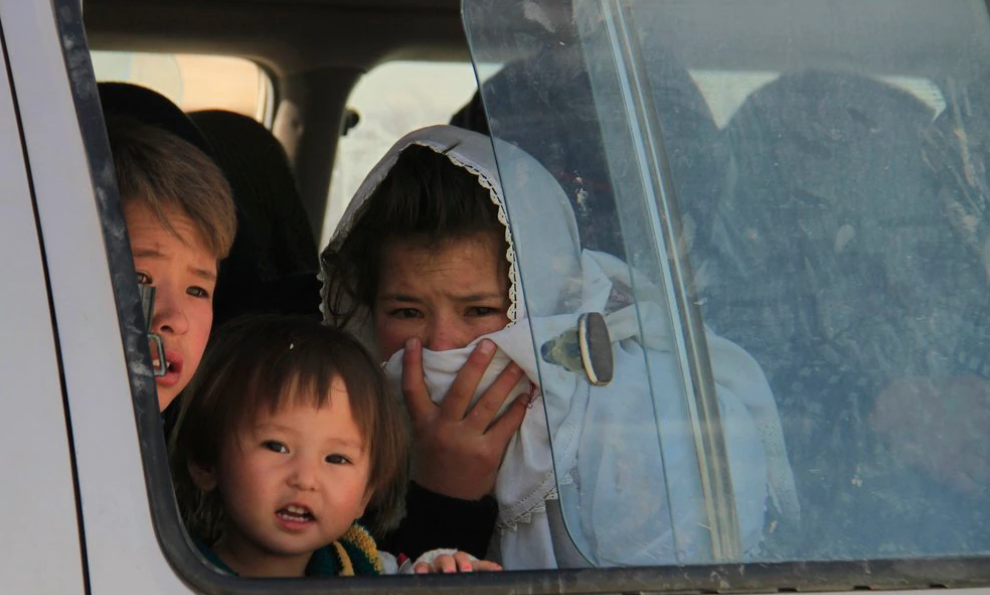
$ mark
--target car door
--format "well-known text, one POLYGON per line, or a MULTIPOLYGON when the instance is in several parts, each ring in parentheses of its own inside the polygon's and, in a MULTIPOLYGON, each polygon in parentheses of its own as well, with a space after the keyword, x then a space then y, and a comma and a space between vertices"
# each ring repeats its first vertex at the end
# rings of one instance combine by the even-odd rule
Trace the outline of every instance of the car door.
POLYGON ((0 255, 0 375, 4 380, 0 394, 5 413, 0 417, 0 474, 3 478, 0 490, 0 531, 7 545, 0 559, 0 588, 3 592, 76 594, 85 592, 83 558, 65 400, 56 345, 44 251, 39 232, 33 188, 34 174, 25 151, 19 106, 31 98, 13 86, 6 33, 13 22, 7 19, 6 4, 0 4, 0 255))
POLYGON ((144 408, 151 427, 145 439, 161 459, 164 447, 147 355, 147 342, 124 222, 116 195, 114 176, 78 2, 0 1, 5 73, 0 86, 0 153, 3 170, 2 259, 3 349, 4 403, 8 408, 3 417, 4 537, 7 542, 1 576, 3 592, 48 593, 178 593, 189 592, 166 562, 151 518, 148 491, 167 480, 167 465, 146 479, 135 417, 144 408))

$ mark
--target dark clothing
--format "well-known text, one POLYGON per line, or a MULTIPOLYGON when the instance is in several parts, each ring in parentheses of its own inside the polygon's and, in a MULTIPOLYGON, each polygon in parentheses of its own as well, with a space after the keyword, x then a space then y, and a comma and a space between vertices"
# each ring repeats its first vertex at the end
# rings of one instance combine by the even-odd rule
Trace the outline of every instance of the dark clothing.
MULTIPOLYGON (((305 570, 305 576, 312 577, 355 576, 377 576, 383 574, 382 564, 374 541, 365 528, 355 524, 337 541, 314 552, 305 570)), ((202 554, 212 565, 222 571, 236 576, 237 574, 227 565, 202 541, 197 539, 195 543, 202 554)))
POLYGON ((477 501, 462 500, 432 492, 410 481, 406 502, 406 515, 395 530, 378 540, 384 550, 413 559, 430 550, 441 548, 455 548, 466 552, 480 559, 485 558, 498 514, 497 501, 489 495, 477 501))

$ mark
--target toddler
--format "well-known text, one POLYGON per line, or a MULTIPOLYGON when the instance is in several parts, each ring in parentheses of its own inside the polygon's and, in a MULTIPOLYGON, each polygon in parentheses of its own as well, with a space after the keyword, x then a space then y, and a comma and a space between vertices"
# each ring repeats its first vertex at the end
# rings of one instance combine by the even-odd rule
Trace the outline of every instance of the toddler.
POLYGON ((448 572, 501 569, 498 565, 452 550, 435 550, 400 566, 391 555, 378 551, 374 539, 357 521, 370 503, 389 511, 401 503, 401 490, 387 488, 405 481, 408 433, 399 402, 390 394, 383 376, 369 355, 347 334, 302 317, 266 316, 237 320, 218 333, 182 403, 170 447, 177 498, 184 522, 202 554, 220 570, 243 576, 274 577, 375 575, 398 572, 448 572))

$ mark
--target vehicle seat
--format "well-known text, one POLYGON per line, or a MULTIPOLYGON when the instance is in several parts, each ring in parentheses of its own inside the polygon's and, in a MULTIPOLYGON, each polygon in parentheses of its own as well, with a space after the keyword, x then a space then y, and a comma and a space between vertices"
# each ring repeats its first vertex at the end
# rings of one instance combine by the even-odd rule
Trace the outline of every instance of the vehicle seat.
MULTIPOLYGON (((624 258, 625 244, 613 193, 614 187, 601 131, 603 117, 614 117, 608 105, 597 105, 579 43, 565 48, 553 48, 526 60, 509 63, 483 84, 484 95, 497 98, 491 129, 479 92, 451 118, 451 124, 486 134, 493 134, 526 150, 555 176, 572 202, 584 248, 602 251, 624 258)), ((647 36, 643 54, 649 57, 650 84, 682 218, 688 224, 694 245, 699 247, 709 240, 698 222, 711 219, 710 213, 721 191, 727 157, 718 142, 718 130, 707 104, 695 82, 671 50, 647 36)), ((635 232, 627 230, 626 235, 635 236, 635 232)))
MULTIPOLYGON (((498 103, 489 123, 482 101, 481 90, 451 118, 450 124, 497 137, 520 147, 542 164, 560 183, 574 208, 583 247, 607 252, 622 258, 625 253, 618 218, 611 191, 611 183, 596 116, 590 83, 583 69, 569 66, 582 55, 573 48, 542 52, 532 58, 510 62, 483 84, 484 96, 498 97, 498 103), (567 110, 559 110, 559 105, 567 105, 567 110)), ((511 196, 508 212, 511 218, 511 196)))
POLYGON ((215 158, 231 184, 238 210, 249 224, 256 239, 257 250, 256 271, 260 281, 252 291, 251 298, 240 302, 235 310, 215 312, 215 323, 221 323, 236 315, 252 313, 275 313, 319 317, 320 284, 317 278, 317 247, 307 222, 306 215, 284 149, 272 133, 255 120, 235 113, 218 110, 207 110, 188 114, 213 147, 215 158))
POLYGON ((192 111, 189 116, 206 137, 213 148, 215 157, 231 183, 239 207, 250 221, 257 237, 259 252, 259 267, 263 280, 270 281, 299 273, 314 272, 318 269, 318 247, 310 229, 306 214, 284 148, 271 132, 256 120, 240 114, 221 110, 192 111))

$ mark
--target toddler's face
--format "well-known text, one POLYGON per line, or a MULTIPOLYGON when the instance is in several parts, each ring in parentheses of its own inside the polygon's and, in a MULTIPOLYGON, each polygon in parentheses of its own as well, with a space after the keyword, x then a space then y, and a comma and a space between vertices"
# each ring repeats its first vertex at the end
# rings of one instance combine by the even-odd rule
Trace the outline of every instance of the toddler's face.
POLYGON ((208 248, 190 218, 177 209, 166 209, 165 214, 178 236, 165 229, 153 211, 140 203, 131 202, 124 205, 124 213, 139 283, 151 285, 156 288, 156 300, 151 329, 163 338, 168 371, 165 376, 156 378, 157 390, 160 410, 164 410, 187 385, 200 363, 209 335, 213 318, 212 300, 217 277, 217 260, 208 248))
POLYGON ((387 360, 404 346, 408 339, 418 337, 426 349, 441 351, 464 347, 478 337, 504 328, 508 323, 508 278, 504 254, 500 254, 501 241, 491 233, 479 233, 468 237, 449 240, 437 246, 427 246, 415 239, 390 241, 385 247, 373 313, 376 334, 382 360, 387 360))
POLYGON ((225 513, 223 535, 214 549, 223 561, 243 575, 284 564, 286 569, 269 575, 290 576, 302 571, 314 551, 340 538, 353 522, 361 517, 372 493, 369 488, 370 460, 366 442, 353 418, 345 385, 339 379, 334 381, 329 405, 319 408, 309 405, 288 405, 274 415, 262 410, 252 427, 244 428, 224 444, 217 469, 190 471, 200 488, 205 490, 218 489, 225 513))

